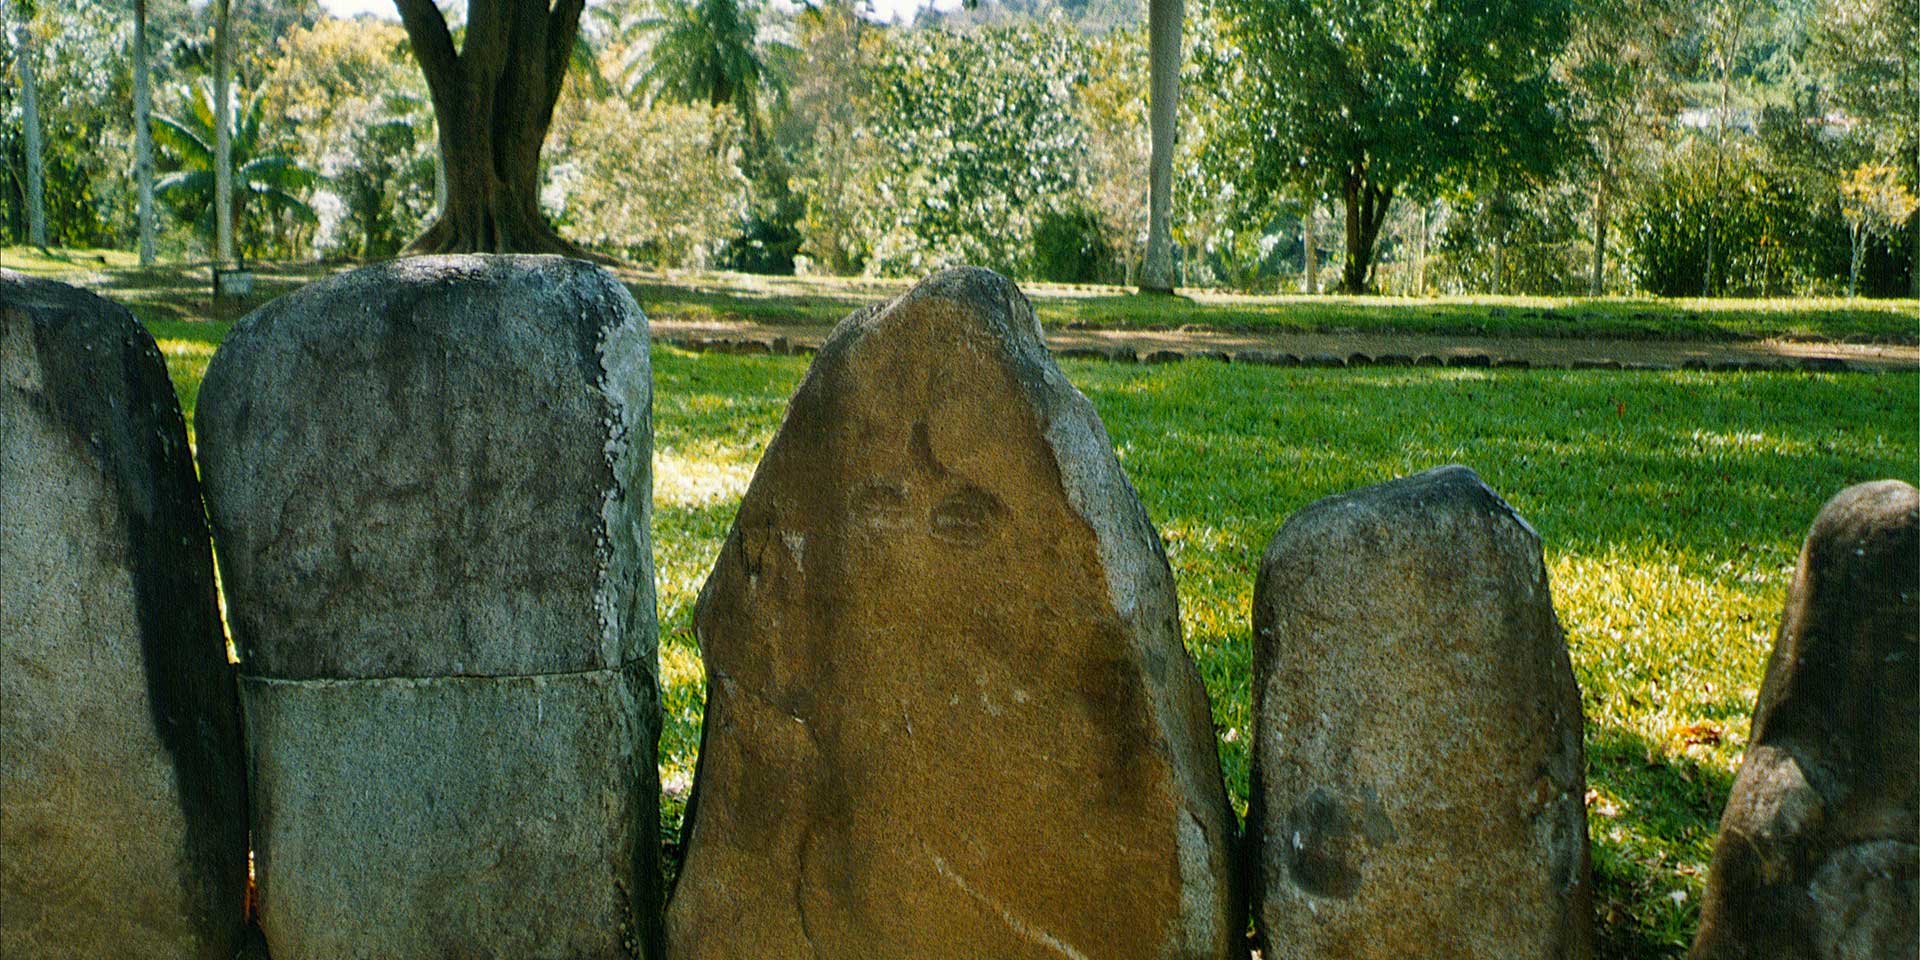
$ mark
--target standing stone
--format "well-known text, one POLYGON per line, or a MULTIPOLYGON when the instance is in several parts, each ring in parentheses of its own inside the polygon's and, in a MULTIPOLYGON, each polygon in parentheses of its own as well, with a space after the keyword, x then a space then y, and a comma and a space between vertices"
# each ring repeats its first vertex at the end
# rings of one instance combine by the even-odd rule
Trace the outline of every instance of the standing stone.
POLYGON ((274 958, 603 958, 658 955, 656 640, 650 535, 651 383, 645 320, 629 294, 605 270, 560 258, 463 256, 402 260, 327 279, 267 305, 238 324, 210 366, 198 403, 202 466, 240 665, 254 795, 253 828, 261 925, 274 958))
POLYGON ((1255 876, 1255 921, 1266 958, 1585 958, 1591 954, 1591 899, 1584 793, 1581 705, 1564 638, 1554 612, 1537 534, 1468 468, 1450 466, 1318 501, 1289 519, 1264 552, 1255 589, 1254 750, 1248 831, 1255 876))
POLYGON ((1748 748, 1721 822, 1693 957, 1697 960, 1861 960, 1920 956, 1920 696, 1920 492, 1904 482, 1889 480, 1849 487, 1824 505, 1803 546, 1755 711, 1748 748))
POLYGON ((676 958, 1221 958, 1243 953, 1244 916, 1234 888, 1233 835, 1204 687, 1182 645, 1173 580, 1157 535, 1117 462, 1101 421, 1049 359, 1030 305, 1012 284, 987 270, 944 271, 888 305, 849 316, 821 350, 758 469, 694 614, 709 679, 702 750, 688 820, 686 861, 668 910, 669 953, 676 958))
POLYGON ((71 286, 0 272, 0 862, 0 958, 232 958, 243 931, 247 874, 246 800, 237 703, 216 604, 211 553, 181 412, 155 341, 125 309, 71 286))

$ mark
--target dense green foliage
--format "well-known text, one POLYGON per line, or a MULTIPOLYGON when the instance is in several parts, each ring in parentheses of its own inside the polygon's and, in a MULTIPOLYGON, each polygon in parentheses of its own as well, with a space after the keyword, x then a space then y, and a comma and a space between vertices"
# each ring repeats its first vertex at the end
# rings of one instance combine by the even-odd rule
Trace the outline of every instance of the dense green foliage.
MULTIPOLYGON (((1173 219, 1177 283, 1272 290, 1301 282, 1304 213, 1317 207, 1319 263, 1388 293, 1843 294, 1858 252, 1860 292, 1880 296, 1910 291, 1920 215, 1895 229, 1852 230, 1841 210, 1840 186, 1865 165, 1890 168, 1897 188, 1920 192, 1919 57, 1911 0, 1541 0, 1495 6, 1421 0, 1198 0, 1189 6, 1173 219)), ((542 207, 566 232, 601 250, 663 266, 903 275, 965 259, 1026 277, 1131 282, 1145 251, 1147 45, 1138 3, 1001 0, 899 24, 876 24, 851 0, 787 8, 759 0, 591 0, 547 153, 542 207), (692 105, 729 114, 704 120, 692 105)), ((435 211, 435 133, 422 79, 397 26, 374 19, 333 20, 309 0, 253 0, 237 26, 237 85, 263 99, 259 149, 322 175, 303 195, 319 224, 283 217, 254 225, 257 251, 274 257, 388 256, 435 211)), ((30 24, 45 116, 48 211, 55 245, 121 246, 132 241, 129 31, 123 11, 107 0, 36 5, 30 24)), ((206 71, 208 16, 180 0, 153 0, 155 114, 180 117, 189 107, 177 94, 206 71)), ((0 230, 21 238, 24 159, 13 44, 0 44, 0 230)), ((178 221, 161 245, 173 257, 205 255, 189 221, 178 221)))
POLYGON ((1769 164, 1755 150, 1694 148, 1677 155, 1646 188, 1636 209, 1634 267, 1640 287, 1661 296, 1735 295, 1760 296, 1805 291, 1821 277, 1845 270, 1845 236, 1834 222, 1838 204, 1807 196, 1801 183, 1769 164), (1809 221, 1829 228, 1820 232, 1801 229, 1809 221), (1708 257, 1717 244, 1718 250, 1710 270, 1708 257))
POLYGON ((1496 191, 1514 190, 1524 181, 1541 179, 1564 152, 1554 104, 1563 96, 1549 69, 1566 36, 1568 11, 1565 0, 1535 0, 1498 4, 1354 0, 1225 0, 1226 37, 1214 56, 1224 61, 1215 76, 1227 90, 1228 136, 1244 145, 1228 153, 1252 161, 1237 168, 1239 189, 1255 194, 1289 188, 1340 196, 1349 213, 1345 285, 1351 293, 1372 288, 1372 249, 1395 195, 1431 196, 1446 188, 1484 185, 1496 191))
MULTIPOLYGON (((235 119, 230 141, 233 170, 233 215, 238 253, 243 261, 259 249, 248 241, 255 233, 253 220, 261 223, 310 224, 317 220, 313 210, 303 198, 319 178, 285 153, 270 152, 262 142, 263 101, 257 96, 242 105, 235 91, 231 115, 235 119)), ((214 234, 214 158, 215 154, 214 93, 211 82, 198 83, 182 100, 187 109, 178 117, 155 116, 154 139, 160 150, 161 169, 169 171, 155 182, 155 196, 172 205, 210 245, 214 234)))

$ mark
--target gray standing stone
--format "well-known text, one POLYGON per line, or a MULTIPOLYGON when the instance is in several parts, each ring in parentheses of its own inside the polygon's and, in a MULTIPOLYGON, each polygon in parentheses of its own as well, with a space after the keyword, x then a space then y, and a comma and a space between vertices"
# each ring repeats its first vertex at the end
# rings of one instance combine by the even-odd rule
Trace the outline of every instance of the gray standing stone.
POLYGON ((247 854, 245 782, 234 684, 216 606, 211 552, 181 412, 154 340, 124 308, 70 286, 0 271, 0 825, 0 955, 9 958, 196 958, 230 960, 244 929, 247 854))
POLYGON ((1235 887, 1233 817, 1225 797, 1205 691, 1181 641, 1173 579, 1156 534, 1117 462, 1101 421, 1049 359, 1031 308, 1013 284, 985 270, 952 270, 933 276, 893 303, 849 316, 821 350, 758 469, 694 614, 709 679, 702 752, 688 818, 686 860, 668 910, 669 951, 676 959, 825 957, 1014 958, 1220 958, 1243 953, 1244 911, 1235 887))
POLYGON ((1581 703, 1534 531, 1468 468, 1449 466, 1319 501, 1289 519, 1264 552, 1255 589, 1254 750, 1248 831, 1255 878, 1255 920, 1267 959, 1335 957, 1584 958, 1591 954, 1591 898, 1584 798, 1581 703))
POLYGON ((1920 492, 1904 482, 1889 480, 1849 487, 1824 505, 1804 543, 1753 717, 1750 742, 1723 816, 1692 956, 1696 960, 1861 960, 1920 956, 1920 637, 1920 492))
POLYGON ((650 538, 651 383, 646 324, 631 296, 605 270, 560 258, 460 256, 401 260, 324 280, 265 306, 234 328, 209 369, 198 403, 201 459, 240 667, 255 799, 253 822, 261 923, 275 960, 364 957, 601 958, 658 955, 656 633, 650 538))

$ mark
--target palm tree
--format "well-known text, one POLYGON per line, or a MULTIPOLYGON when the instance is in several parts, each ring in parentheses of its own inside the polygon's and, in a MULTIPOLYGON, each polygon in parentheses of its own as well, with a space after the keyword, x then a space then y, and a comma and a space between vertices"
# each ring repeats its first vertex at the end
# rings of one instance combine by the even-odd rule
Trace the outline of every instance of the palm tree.
POLYGON ((44 249, 48 243, 44 194, 44 163, 41 121, 38 109, 37 83, 34 68, 35 53, 30 25, 36 13, 36 6, 29 0, 24 0, 15 9, 0 5, 0 30, 4 30, 5 21, 17 14, 19 21, 12 30, 17 46, 16 57, 27 159, 26 172, 26 202, 29 226, 29 243, 44 249))
POLYGON ((1182 0, 1149 0, 1150 121, 1151 153, 1149 169, 1149 220, 1148 243, 1143 265, 1141 291, 1171 293, 1174 288, 1170 225, 1171 217, 1172 168, 1175 145, 1184 5, 1182 0))
MULTIPOLYGON (((156 183, 155 194, 167 199, 208 238, 216 256, 219 232, 216 225, 216 104, 213 85, 203 82, 188 89, 184 98, 188 108, 183 117, 154 117, 154 139, 169 152, 171 164, 177 168, 156 183)), ((230 138, 233 173, 232 217, 236 225, 244 224, 246 209, 253 204, 270 211, 285 211, 304 222, 316 222, 314 210, 297 194, 317 183, 317 175, 298 166, 290 156, 282 153, 263 153, 260 135, 263 101, 256 95, 241 112, 230 138)))
POLYGON ((214 145, 213 207, 216 213, 215 234, 215 250, 216 270, 235 260, 234 227, 238 219, 233 194, 232 104, 230 71, 231 59, 231 0, 215 0, 215 55, 213 91, 216 108, 213 119, 214 145))
POLYGON ((757 25, 751 11, 742 9, 738 0, 662 0, 662 15, 635 22, 633 32, 659 34, 649 50, 649 66, 636 80, 632 91, 654 99, 662 97, 689 102, 706 101, 711 106, 733 105, 741 111, 751 131, 754 126, 754 105, 766 70, 757 48, 757 25))
POLYGON ((155 263, 154 166, 151 131, 151 103, 147 48, 147 0, 134 0, 134 86, 136 153, 136 174, 138 193, 139 262, 144 267, 155 263))

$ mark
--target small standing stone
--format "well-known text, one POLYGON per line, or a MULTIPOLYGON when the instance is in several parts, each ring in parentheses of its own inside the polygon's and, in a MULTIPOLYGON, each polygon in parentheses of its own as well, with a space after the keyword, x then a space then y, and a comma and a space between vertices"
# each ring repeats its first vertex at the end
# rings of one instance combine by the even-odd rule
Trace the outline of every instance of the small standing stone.
POLYGON ((1248 833, 1255 878, 1255 921, 1266 960, 1333 957, 1584 958, 1591 954, 1591 906, 1579 696, 1534 531, 1469 469, 1454 465, 1318 501, 1289 519, 1264 552, 1255 589, 1254 748, 1248 833))
POLYGON ((236 695, 216 605, 211 551, 180 408, 154 340, 124 308, 75 287, 0 271, 0 634, 0 957, 231 960, 244 930, 247 851, 245 782, 236 695))
POLYGON ((658 957, 656 616, 650 538, 651 383, 646 324, 631 296, 605 270, 562 258, 463 256, 402 260, 326 279, 261 308, 232 331, 209 369, 199 400, 200 453, 241 672, 255 799, 253 822, 261 924, 274 959, 505 957, 530 959, 658 957))
POLYGON ((1692 956, 1696 960, 1862 960, 1920 955, 1920 627, 1920 492, 1904 482, 1889 480, 1849 487, 1824 505, 1804 543, 1755 711, 1749 745, 1723 816, 1692 956))
POLYGON ((891 304, 849 316, 821 350, 758 469, 694 614, 709 677, 701 759, 688 815, 686 860, 668 910, 669 953, 678 960, 718 958, 1226 958, 1243 953, 1244 911, 1235 888, 1234 823, 1224 792, 1205 691, 1181 640, 1173 578, 1156 533, 1120 468, 1100 419, 1050 360, 1030 306, 1013 284, 983 269, 940 272, 891 304))

